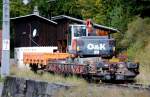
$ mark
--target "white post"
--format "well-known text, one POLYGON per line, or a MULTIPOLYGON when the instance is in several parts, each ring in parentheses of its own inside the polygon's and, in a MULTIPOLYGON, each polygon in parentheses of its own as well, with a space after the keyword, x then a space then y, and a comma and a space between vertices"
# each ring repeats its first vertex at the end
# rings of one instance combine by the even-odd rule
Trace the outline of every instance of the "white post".
POLYGON ((10 72, 10 19, 9 4, 9 0, 3 0, 3 19, 2 34, 2 61, 1 72, 1 76, 4 77, 8 76, 10 72))

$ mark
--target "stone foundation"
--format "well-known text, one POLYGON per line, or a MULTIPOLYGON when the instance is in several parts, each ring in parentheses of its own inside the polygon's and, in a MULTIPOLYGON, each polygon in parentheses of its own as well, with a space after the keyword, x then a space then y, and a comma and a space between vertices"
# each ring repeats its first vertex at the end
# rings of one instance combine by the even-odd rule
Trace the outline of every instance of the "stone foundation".
POLYGON ((73 86, 70 85, 53 83, 51 83, 40 81, 31 80, 22 78, 12 77, 7 77, 4 83, 3 91, 2 92, 2 96, 0 97, 51 97, 57 92, 61 89, 68 89, 73 86))

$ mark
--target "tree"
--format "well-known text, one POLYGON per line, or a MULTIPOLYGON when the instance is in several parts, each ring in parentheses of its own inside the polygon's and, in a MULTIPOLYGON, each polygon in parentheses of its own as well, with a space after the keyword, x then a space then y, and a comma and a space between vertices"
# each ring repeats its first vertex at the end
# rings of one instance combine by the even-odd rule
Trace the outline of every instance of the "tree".
POLYGON ((32 10, 31 9, 31 4, 25 5, 23 4, 22 0, 10 0, 10 16, 13 17, 17 17, 18 16, 30 14, 32 10))
POLYGON ((57 0, 55 6, 51 7, 53 8, 53 13, 54 15, 58 15, 63 14, 75 17, 81 18, 81 7, 77 0, 57 0))
POLYGON ((104 24, 105 20, 106 20, 103 8, 102 1, 103 0, 78 0, 78 2, 81 7, 81 14, 84 19, 90 18, 91 19, 95 22, 100 24, 104 24))

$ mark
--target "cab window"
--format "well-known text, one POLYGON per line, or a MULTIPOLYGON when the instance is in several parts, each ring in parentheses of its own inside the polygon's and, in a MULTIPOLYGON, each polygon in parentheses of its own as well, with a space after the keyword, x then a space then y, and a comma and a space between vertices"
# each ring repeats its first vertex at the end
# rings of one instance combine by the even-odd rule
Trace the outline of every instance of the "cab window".
POLYGON ((74 33, 74 37, 77 37, 86 36, 86 27, 84 26, 75 26, 73 27, 74 33))

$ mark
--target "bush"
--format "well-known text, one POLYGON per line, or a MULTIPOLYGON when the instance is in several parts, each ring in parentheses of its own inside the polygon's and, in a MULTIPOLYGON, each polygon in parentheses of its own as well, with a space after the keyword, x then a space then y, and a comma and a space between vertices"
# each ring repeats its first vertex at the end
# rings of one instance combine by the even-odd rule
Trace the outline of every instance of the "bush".
POLYGON ((150 33, 150 18, 144 18, 144 19, 139 17, 135 17, 134 21, 133 21, 130 23, 129 23, 127 32, 125 33, 124 38, 121 42, 122 45, 127 45, 128 49, 127 51, 128 53, 129 59, 139 61, 140 63, 140 74, 138 78, 138 81, 144 83, 142 82, 147 83, 149 80, 150 82, 149 72, 150 74, 150 60, 149 62, 150 56, 150 49, 149 51, 150 47, 150 37, 149 39, 150 33))

